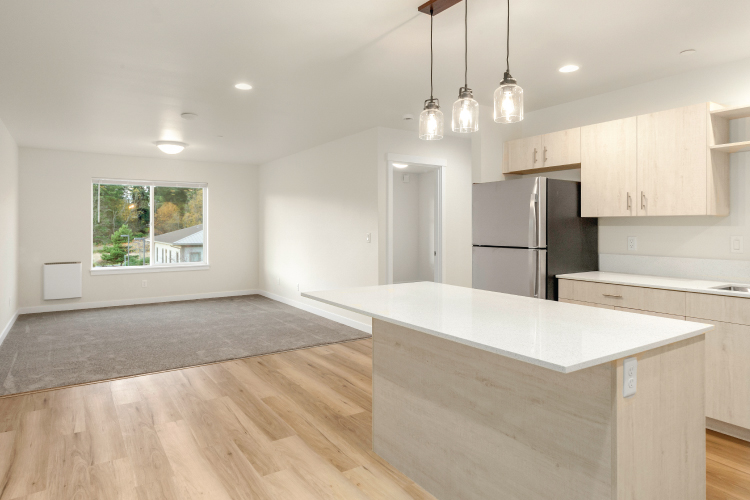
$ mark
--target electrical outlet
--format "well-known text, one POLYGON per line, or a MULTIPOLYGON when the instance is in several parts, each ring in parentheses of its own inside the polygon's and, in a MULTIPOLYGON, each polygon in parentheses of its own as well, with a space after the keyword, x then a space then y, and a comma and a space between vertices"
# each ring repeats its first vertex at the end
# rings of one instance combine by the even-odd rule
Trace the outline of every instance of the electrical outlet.
POLYGON ((372 238, 371 237, 371 233, 367 233, 366 237, 366 241, 367 243, 371 243, 372 238))
POLYGON ((732 236, 731 239, 731 243, 730 248, 732 253, 743 253, 743 237, 741 236, 732 236))
POLYGON ((300 291, 300 285, 301 284, 297 283, 297 291, 300 291))
POLYGON ((142 287, 145 288, 147 287, 147 280, 142 280, 142 287))
POLYGON ((637 251, 637 237, 633 236, 629 236, 627 239, 627 249, 629 252, 633 252, 637 251))
POLYGON ((637 382, 637 358, 633 357, 624 360, 623 365, 623 397, 626 398, 631 397, 636 394, 637 382))

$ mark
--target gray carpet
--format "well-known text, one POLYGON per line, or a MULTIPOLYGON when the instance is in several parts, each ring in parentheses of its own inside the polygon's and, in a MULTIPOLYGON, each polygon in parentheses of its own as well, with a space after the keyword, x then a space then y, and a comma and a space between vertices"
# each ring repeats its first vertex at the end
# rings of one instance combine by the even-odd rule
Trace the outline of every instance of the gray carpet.
POLYGON ((122 307, 21 315, 0 347, 0 395, 5 395, 172 369, 293 349, 370 337, 366 333, 258 295, 122 307))

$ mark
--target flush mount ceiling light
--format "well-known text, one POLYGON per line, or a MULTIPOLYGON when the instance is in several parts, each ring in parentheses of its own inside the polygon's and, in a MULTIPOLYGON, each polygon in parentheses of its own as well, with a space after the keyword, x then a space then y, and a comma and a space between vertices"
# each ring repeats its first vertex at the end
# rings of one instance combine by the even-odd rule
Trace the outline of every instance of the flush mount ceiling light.
POLYGON ((404 168, 408 167, 408 164, 398 163, 392 163, 393 167, 398 168, 404 168))
POLYGON ((695 53, 697 51, 694 49, 687 49, 682 51, 681 50, 680 55, 686 56, 684 55, 691 55, 695 53))
POLYGON ((468 0, 464 0, 465 8, 465 85, 459 89, 459 99, 454 103, 452 113, 452 129, 454 132, 465 133, 477 132, 479 123, 478 115, 479 107, 478 103, 473 97, 472 91, 468 86, 468 0))
POLYGON ((503 80, 494 94, 494 121, 500 123, 513 123, 523 121, 523 89, 517 85, 516 81, 511 75, 509 69, 509 42, 510 38, 509 34, 510 26, 510 0, 508 0, 506 51, 506 69, 503 80))
POLYGON ((248 90, 252 89, 252 86, 250 84, 244 83, 237 83, 235 86, 236 89, 243 90, 248 90))
POLYGON ((181 152, 188 146, 186 143, 175 141, 157 141, 155 144, 161 151, 167 154, 177 154, 181 152))
POLYGON ((580 68, 576 65, 566 65, 560 68, 559 67, 559 72, 564 73, 568 73, 577 71, 580 68))
POLYGON ((444 120, 442 111, 440 111, 439 100, 434 98, 433 91, 433 32, 434 10, 430 8, 431 29, 430 32, 430 59, 431 63, 430 70, 430 75, 431 97, 424 102, 424 110, 420 113, 419 128, 419 138, 423 140, 439 140, 443 138, 444 120))

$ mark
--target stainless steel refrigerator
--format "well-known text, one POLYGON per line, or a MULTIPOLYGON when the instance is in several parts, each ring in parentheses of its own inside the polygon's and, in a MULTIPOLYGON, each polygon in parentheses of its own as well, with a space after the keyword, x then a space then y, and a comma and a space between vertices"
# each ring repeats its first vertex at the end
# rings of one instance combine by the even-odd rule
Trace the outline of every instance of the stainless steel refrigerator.
POLYGON ((580 183, 539 177, 477 184, 473 184, 473 288, 552 300, 557 300, 557 282, 555 276, 560 274, 598 270, 598 219, 580 217, 580 183))

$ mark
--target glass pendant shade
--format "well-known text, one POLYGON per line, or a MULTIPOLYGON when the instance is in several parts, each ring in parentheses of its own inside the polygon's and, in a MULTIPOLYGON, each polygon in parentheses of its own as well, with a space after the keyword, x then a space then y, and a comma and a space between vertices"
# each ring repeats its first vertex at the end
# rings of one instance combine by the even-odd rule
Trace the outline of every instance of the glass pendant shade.
POLYGON ((523 89, 517 85, 515 80, 506 71, 504 80, 496 90, 494 94, 494 121, 498 123, 513 123, 523 121, 523 89))
POLYGON ((419 138, 423 140, 439 140, 443 138, 444 130, 444 119, 443 114, 436 99, 426 100, 424 110, 420 113, 419 128, 419 138))
POLYGON ((454 103, 452 111, 452 131, 462 133, 469 133, 478 131, 479 122, 478 118, 479 108, 478 102, 474 99, 470 89, 462 88, 459 94, 459 99, 454 103))

